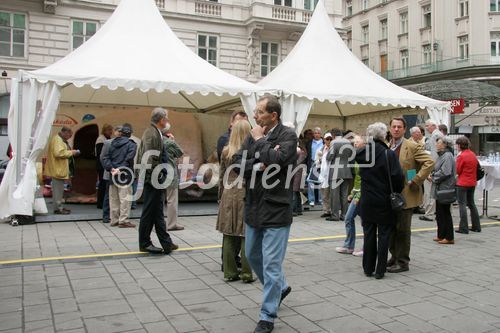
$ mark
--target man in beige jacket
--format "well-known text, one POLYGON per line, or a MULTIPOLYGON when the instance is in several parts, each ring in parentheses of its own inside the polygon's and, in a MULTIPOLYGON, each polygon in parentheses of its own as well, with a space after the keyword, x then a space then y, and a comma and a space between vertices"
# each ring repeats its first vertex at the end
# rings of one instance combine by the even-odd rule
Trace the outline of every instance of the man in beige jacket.
POLYGON ((47 158, 45 168, 45 175, 52 178, 52 191, 54 214, 61 214, 65 215, 70 214, 70 210, 64 208, 63 205, 64 185, 64 181, 69 178, 69 159, 79 154, 79 150, 72 150, 68 149, 68 146, 65 141, 69 140, 73 134, 71 129, 63 126, 59 133, 52 137, 48 146, 47 158))
POLYGON ((429 175, 433 169, 434 163, 431 157, 424 149, 423 144, 417 144, 404 138, 406 127, 406 121, 402 118, 393 118, 390 123, 390 130, 392 137, 389 146, 397 155, 405 177, 405 186, 402 192, 406 202, 405 208, 397 214, 396 228, 391 238, 390 247, 391 258, 388 262, 388 267, 387 271, 390 273, 397 273, 409 270, 411 238, 411 221, 414 208, 419 206, 422 202, 422 184, 429 175))

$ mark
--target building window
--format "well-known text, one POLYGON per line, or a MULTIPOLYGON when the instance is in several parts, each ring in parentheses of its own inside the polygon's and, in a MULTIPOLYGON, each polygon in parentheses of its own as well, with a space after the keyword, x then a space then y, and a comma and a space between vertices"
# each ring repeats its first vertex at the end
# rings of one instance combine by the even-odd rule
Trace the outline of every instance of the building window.
POLYGON ((26 28, 26 16, 23 14, 11 13, 0 11, 0 56, 15 57, 24 57, 25 53, 26 36, 25 32, 26 28))
POLYGON ((490 12, 499 12, 500 10, 500 0, 490 0, 490 12))
POLYGON ((423 19, 423 28, 430 28, 431 26, 431 6, 430 4, 422 7, 423 19))
POLYGON ((369 25, 363 25, 361 29, 361 39, 363 44, 368 44, 369 42, 369 25))
POLYGON ((315 8, 319 0, 304 0, 304 9, 313 11, 315 8))
POLYGON ((8 115, 10 103, 10 95, 2 95, 4 96, 0 96, 0 136, 6 136, 8 131, 6 130, 8 129, 7 122, 8 115))
POLYGON ((380 40, 387 39, 388 32, 387 25, 387 19, 383 19, 381 20, 380 21, 380 40))
POLYGON ((217 36, 210 35, 206 35, 198 34, 198 43, 197 47, 199 56, 211 64, 217 67, 217 60, 218 40, 217 36))
POLYGON ((97 23, 95 22, 84 21, 78 20, 74 20, 72 27, 72 48, 73 50, 77 48, 81 45, 96 33, 97 27, 97 23))
POLYGON ((400 20, 400 34, 404 34, 408 33, 408 12, 403 12, 399 14, 400 20))
POLYGON ((499 64, 500 62, 500 33, 491 33, 490 42, 491 48, 491 56, 492 64, 499 64))
POLYGON ((261 42, 261 77, 264 77, 277 67, 278 63, 279 53, 279 44, 270 42, 261 42))
POLYGON ((361 60, 364 65, 368 67, 369 67, 369 58, 365 58, 361 60))
POLYGON ((352 4, 352 0, 347 0, 346 3, 346 16, 352 16, 353 12, 352 4))
POLYGON ((423 58, 422 65, 425 66, 429 66, 431 65, 432 57, 431 44, 426 44, 422 46, 422 50, 423 58))
POLYGON ((274 4, 276 5, 283 6, 292 7, 292 0, 274 0, 274 4))
POLYGON ((400 59, 401 71, 403 76, 407 76, 408 75, 409 61, 409 54, 408 50, 401 50, 400 53, 400 59))
POLYGON ((459 0, 459 17, 464 17, 469 16, 469 1, 467 0, 459 0))
POLYGON ((469 46, 468 35, 464 36, 458 37, 458 48, 459 58, 460 60, 464 60, 469 58, 469 46))
POLYGON ((348 48, 352 51, 352 30, 348 30, 350 31, 347 31, 347 35, 346 44, 348 48))
POLYGON ((369 5, 369 0, 361 0, 361 9, 364 10, 368 9, 369 5))

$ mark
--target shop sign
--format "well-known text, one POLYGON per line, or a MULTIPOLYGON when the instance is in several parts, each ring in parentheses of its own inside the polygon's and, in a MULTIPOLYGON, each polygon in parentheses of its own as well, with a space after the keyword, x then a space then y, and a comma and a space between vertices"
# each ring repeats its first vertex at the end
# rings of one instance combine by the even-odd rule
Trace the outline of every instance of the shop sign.
POLYGON ((481 115, 500 115, 500 106, 487 106, 478 111, 478 114, 481 115))
POLYGON ((500 126, 482 126, 484 127, 480 127, 478 130, 479 133, 496 133, 500 134, 500 126))
POLYGON ((461 99, 456 99, 450 100, 451 104, 452 110, 451 114, 463 114, 464 112, 464 105, 465 107, 464 99, 460 98, 461 99))
POLYGON ((71 117, 67 115, 63 114, 58 114, 55 119, 53 123, 53 126, 60 127, 67 126, 65 127, 70 127, 74 126, 78 124, 78 121, 71 117))

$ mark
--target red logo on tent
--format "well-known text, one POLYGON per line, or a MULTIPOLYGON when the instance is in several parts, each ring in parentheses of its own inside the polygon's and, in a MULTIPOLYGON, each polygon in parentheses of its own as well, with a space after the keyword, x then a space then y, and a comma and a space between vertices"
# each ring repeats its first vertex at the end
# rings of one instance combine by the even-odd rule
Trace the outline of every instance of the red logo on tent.
POLYGON ((464 99, 460 98, 461 99, 456 99, 450 100, 452 108, 452 110, 451 114, 463 114, 464 112, 464 105, 465 107, 464 99))

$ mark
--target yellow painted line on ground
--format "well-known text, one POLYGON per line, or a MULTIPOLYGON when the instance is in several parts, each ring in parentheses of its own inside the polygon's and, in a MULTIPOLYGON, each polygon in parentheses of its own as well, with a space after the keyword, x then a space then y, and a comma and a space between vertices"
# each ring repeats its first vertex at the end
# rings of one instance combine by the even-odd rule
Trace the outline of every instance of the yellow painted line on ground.
MULTIPOLYGON (((81 259, 96 259, 110 257, 115 257, 137 255, 146 255, 148 252, 121 252, 98 254, 76 255, 69 256, 49 257, 23 259, 0 261, 0 266, 5 265, 15 265, 32 263, 81 259)), ((310 237, 298 238, 289 239, 289 243, 313 241, 323 240, 340 239, 346 238, 344 234, 340 235, 310 237)), ((208 245, 206 246, 180 248, 174 252, 182 252, 204 250, 221 248, 221 245, 208 245)), ((433 231, 437 229, 437 227, 427 227, 423 228, 418 228, 412 229, 412 232, 418 232, 433 231)), ((488 222, 481 222, 481 226, 494 225, 500 225, 500 221, 492 221, 488 222)), ((363 236, 363 233, 355 235, 358 236, 363 236)), ((454 227, 458 227, 456 224, 454 227)))

